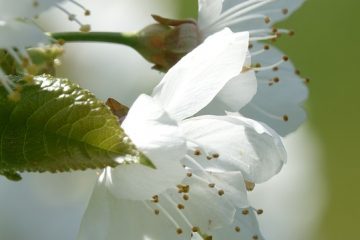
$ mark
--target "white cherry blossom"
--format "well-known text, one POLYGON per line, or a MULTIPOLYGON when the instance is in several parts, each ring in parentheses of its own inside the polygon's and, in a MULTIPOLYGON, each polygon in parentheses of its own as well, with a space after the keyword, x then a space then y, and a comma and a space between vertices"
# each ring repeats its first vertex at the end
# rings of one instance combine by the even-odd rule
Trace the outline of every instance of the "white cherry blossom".
MULTIPOLYGON (((228 82, 238 77, 246 60, 249 34, 246 32, 233 34, 228 28, 211 36, 202 44, 178 62, 165 76, 153 92, 152 97, 143 94, 135 101, 122 125, 125 131, 137 147, 141 150, 155 163, 156 169, 151 169, 144 166, 120 166, 114 169, 106 169, 101 175, 95 188, 82 222, 78 239, 117 239, 148 240, 189 239, 196 233, 215 237, 220 240, 222 235, 221 229, 231 228, 238 223, 237 212, 241 209, 251 210, 246 195, 246 182, 257 183, 265 181, 279 172, 286 159, 286 154, 279 136, 266 126, 236 114, 221 116, 207 115, 192 117, 212 102, 228 82)), ((254 218, 250 217, 238 220, 243 222, 240 227, 246 227, 249 234, 259 235, 257 224, 253 224, 254 218)), ((256 78, 243 79, 248 87, 256 89, 256 78)), ((252 96, 248 95, 244 102, 250 101, 252 96)))

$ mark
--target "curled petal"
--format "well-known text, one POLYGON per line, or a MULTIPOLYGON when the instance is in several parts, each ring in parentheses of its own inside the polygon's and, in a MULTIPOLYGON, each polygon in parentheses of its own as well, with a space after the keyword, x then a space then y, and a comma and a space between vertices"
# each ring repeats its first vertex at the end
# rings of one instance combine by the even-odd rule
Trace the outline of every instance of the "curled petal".
POLYGON ((279 172, 286 160, 286 152, 279 136, 272 130, 266 126, 250 119, 236 115, 234 116, 204 116, 190 119, 182 122, 181 127, 188 139, 198 145, 204 152, 203 157, 198 159, 198 163, 206 170, 216 172, 237 171, 241 171, 247 181, 255 183, 264 182, 279 172))
POLYGON ((209 104, 225 85, 228 81, 239 74, 246 58, 248 43, 248 32, 238 33, 233 33, 228 29, 223 30, 206 39, 204 43, 199 46, 183 58, 172 68, 168 72, 154 90, 153 95, 163 106, 170 115, 178 121, 193 115, 209 104))

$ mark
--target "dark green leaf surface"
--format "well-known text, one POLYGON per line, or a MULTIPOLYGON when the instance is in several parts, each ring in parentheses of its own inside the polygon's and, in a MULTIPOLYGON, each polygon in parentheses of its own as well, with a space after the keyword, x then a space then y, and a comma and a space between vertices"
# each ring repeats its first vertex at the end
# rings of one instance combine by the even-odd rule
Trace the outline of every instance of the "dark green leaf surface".
POLYGON ((117 119, 106 106, 91 93, 66 79, 58 79, 45 75, 36 77, 34 85, 24 86, 21 95, 21 100, 17 102, 9 101, 7 97, 8 93, 1 87, 0 92, 0 173, 13 180, 22 179, 16 172, 28 171, 33 172, 41 172, 48 171, 52 172, 76 170, 91 168, 103 168, 107 166, 115 166, 119 163, 114 160, 124 159, 124 163, 139 162, 146 165, 151 166, 150 161, 138 151, 125 135, 120 127, 117 119))

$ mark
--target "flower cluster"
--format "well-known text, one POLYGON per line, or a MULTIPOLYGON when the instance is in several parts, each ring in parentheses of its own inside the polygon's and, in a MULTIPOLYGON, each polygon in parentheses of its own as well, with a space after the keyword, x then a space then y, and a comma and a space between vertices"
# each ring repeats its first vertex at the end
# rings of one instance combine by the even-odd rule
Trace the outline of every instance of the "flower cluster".
MULTIPOLYGON (((110 240, 115 239, 140 240, 208 240, 263 239, 256 217, 263 210, 254 208, 248 200, 247 195, 255 186, 268 180, 278 173, 286 161, 286 153, 280 135, 285 135, 296 129, 305 118, 305 113, 299 104, 307 97, 307 89, 302 78, 287 57, 265 40, 275 40, 283 34, 293 35, 292 31, 270 27, 269 24, 282 19, 302 4, 302 0, 287 1, 283 0, 199 0, 199 20, 174 20, 153 16, 158 23, 140 32, 146 59, 155 62, 155 68, 167 72, 159 84, 154 88, 151 96, 143 94, 139 96, 130 108, 119 108, 119 123, 133 143, 151 160, 155 168, 133 164, 104 169, 99 178, 81 224, 78 239, 110 240), (172 47, 155 49, 159 45, 172 47)), ((90 15, 89 10, 73 0, 23 0, 19 2, 0 0, 0 53, 14 60, 28 81, 39 71, 29 55, 29 47, 51 44, 54 40, 37 26, 34 19, 45 10, 55 7, 64 12, 70 20, 80 24, 80 31, 90 32, 90 26, 82 24, 75 15, 67 11, 61 2, 70 2, 83 9, 85 15, 90 15)), ((7 70, 0 62, 0 81, 15 101, 19 97, 17 86, 9 80, 7 70)), ((118 163, 124 162, 124 158, 117 158, 118 163)))

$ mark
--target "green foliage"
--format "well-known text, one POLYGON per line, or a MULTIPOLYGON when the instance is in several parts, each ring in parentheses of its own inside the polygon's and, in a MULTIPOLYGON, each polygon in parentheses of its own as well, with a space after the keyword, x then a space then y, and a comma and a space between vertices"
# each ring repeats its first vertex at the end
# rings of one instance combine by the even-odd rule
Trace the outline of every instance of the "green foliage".
POLYGON ((53 78, 47 75, 35 77, 33 85, 26 85, 17 80, 18 84, 22 85, 21 100, 16 102, 8 100, 6 89, 0 88, 0 173, 12 180, 18 180, 22 178, 16 173, 25 171, 34 172, 58 172, 74 170, 82 170, 90 168, 103 168, 107 166, 116 166, 119 158, 124 159, 123 163, 141 163, 152 167, 151 162, 136 149, 120 127, 117 119, 106 106, 91 93, 66 79, 53 78))

